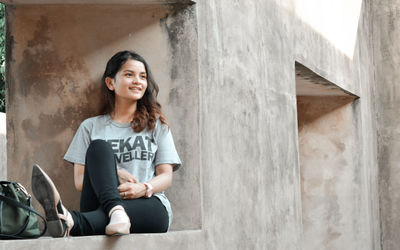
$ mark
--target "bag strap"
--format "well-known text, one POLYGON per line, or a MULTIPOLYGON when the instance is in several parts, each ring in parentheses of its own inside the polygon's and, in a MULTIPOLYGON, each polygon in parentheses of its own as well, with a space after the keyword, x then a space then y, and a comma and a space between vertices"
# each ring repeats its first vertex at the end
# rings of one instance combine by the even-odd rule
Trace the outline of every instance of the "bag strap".
POLYGON ((17 184, 17 182, 4 181, 0 181, 0 185, 6 185, 13 184, 17 184))
POLYGON ((41 232, 39 236, 27 237, 23 237, 18 235, 24 231, 29 221, 29 215, 25 223, 17 233, 13 235, 1 234, 0 233, 0 238, 2 237, 15 238, 21 239, 22 238, 38 238, 42 236, 43 236, 47 229, 47 222, 46 220, 41 214, 31 207, 14 200, 10 198, 0 194, 0 200, 1 200, 12 206, 24 209, 35 214, 41 218, 43 220, 44 224, 44 228, 42 232, 41 232))

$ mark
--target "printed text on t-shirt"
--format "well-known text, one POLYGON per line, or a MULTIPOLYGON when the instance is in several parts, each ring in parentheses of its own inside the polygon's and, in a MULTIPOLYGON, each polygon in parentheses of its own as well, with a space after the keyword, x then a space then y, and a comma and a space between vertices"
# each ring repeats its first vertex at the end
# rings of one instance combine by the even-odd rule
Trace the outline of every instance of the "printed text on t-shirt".
POLYGON ((154 153, 152 151, 152 137, 144 136, 139 135, 134 137, 129 137, 125 139, 110 139, 106 141, 111 145, 114 152, 114 154, 118 163, 124 162, 128 162, 133 160, 152 161, 154 157, 154 153))

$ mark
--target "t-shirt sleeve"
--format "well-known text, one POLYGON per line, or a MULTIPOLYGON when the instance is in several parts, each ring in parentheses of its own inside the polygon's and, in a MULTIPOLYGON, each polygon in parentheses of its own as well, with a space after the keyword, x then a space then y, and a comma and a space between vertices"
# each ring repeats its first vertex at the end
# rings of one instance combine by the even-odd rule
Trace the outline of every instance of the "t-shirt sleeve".
POLYGON ((68 161, 68 162, 80 164, 85 165, 85 162, 86 152, 91 140, 90 137, 90 132, 93 125, 89 120, 84 120, 86 121, 82 122, 77 131, 65 155, 64 156, 64 160, 68 161))
POLYGON ((181 161, 177 152, 175 146, 171 131, 168 126, 164 125, 159 122, 156 127, 156 139, 158 147, 155 157, 155 166, 162 164, 172 164, 173 166, 173 171, 176 171, 181 165, 181 161))

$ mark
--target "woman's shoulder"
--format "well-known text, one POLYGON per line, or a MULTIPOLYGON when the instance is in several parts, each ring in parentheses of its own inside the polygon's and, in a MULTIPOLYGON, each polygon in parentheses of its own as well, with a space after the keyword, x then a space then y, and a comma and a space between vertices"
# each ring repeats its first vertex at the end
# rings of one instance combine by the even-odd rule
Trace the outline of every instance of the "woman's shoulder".
POLYGON ((159 119, 161 118, 157 118, 156 123, 154 130, 167 130, 169 129, 169 125, 162 123, 163 122, 159 119))
POLYGON ((91 118, 86 118, 81 124, 82 127, 90 128, 94 126, 95 125, 99 124, 103 124, 107 122, 109 120, 108 115, 97 115, 99 116, 89 117, 91 118))
POLYGON ((156 123, 156 124, 153 131, 155 138, 159 137, 159 136, 168 132, 169 130, 169 126, 166 124, 162 123, 160 119, 158 117, 156 123))

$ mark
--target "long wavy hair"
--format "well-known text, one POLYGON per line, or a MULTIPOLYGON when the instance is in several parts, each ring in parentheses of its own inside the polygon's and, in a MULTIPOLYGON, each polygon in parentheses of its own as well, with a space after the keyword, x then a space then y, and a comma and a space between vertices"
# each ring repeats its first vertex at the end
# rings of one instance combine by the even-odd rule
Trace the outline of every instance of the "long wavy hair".
POLYGON ((157 119, 160 119, 161 123, 168 125, 167 121, 161 110, 161 106, 157 100, 157 96, 159 91, 158 85, 155 81, 148 64, 146 62, 140 55, 132 51, 120 51, 113 56, 107 63, 105 71, 102 78, 104 99, 105 101, 103 110, 103 114, 110 114, 114 111, 115 105, 115 92, 108 89, 105 81, 107 77, 114 79, 117 73, 127 61, 132 59, 143 63, 144 64, 147 76, 147 87, 143 96, 140 100, 137 101, 137 108, 134 114, 131 124, 132 127, 135 132, 139 132, 145 129, 151 130, 155 128, 157 119))

